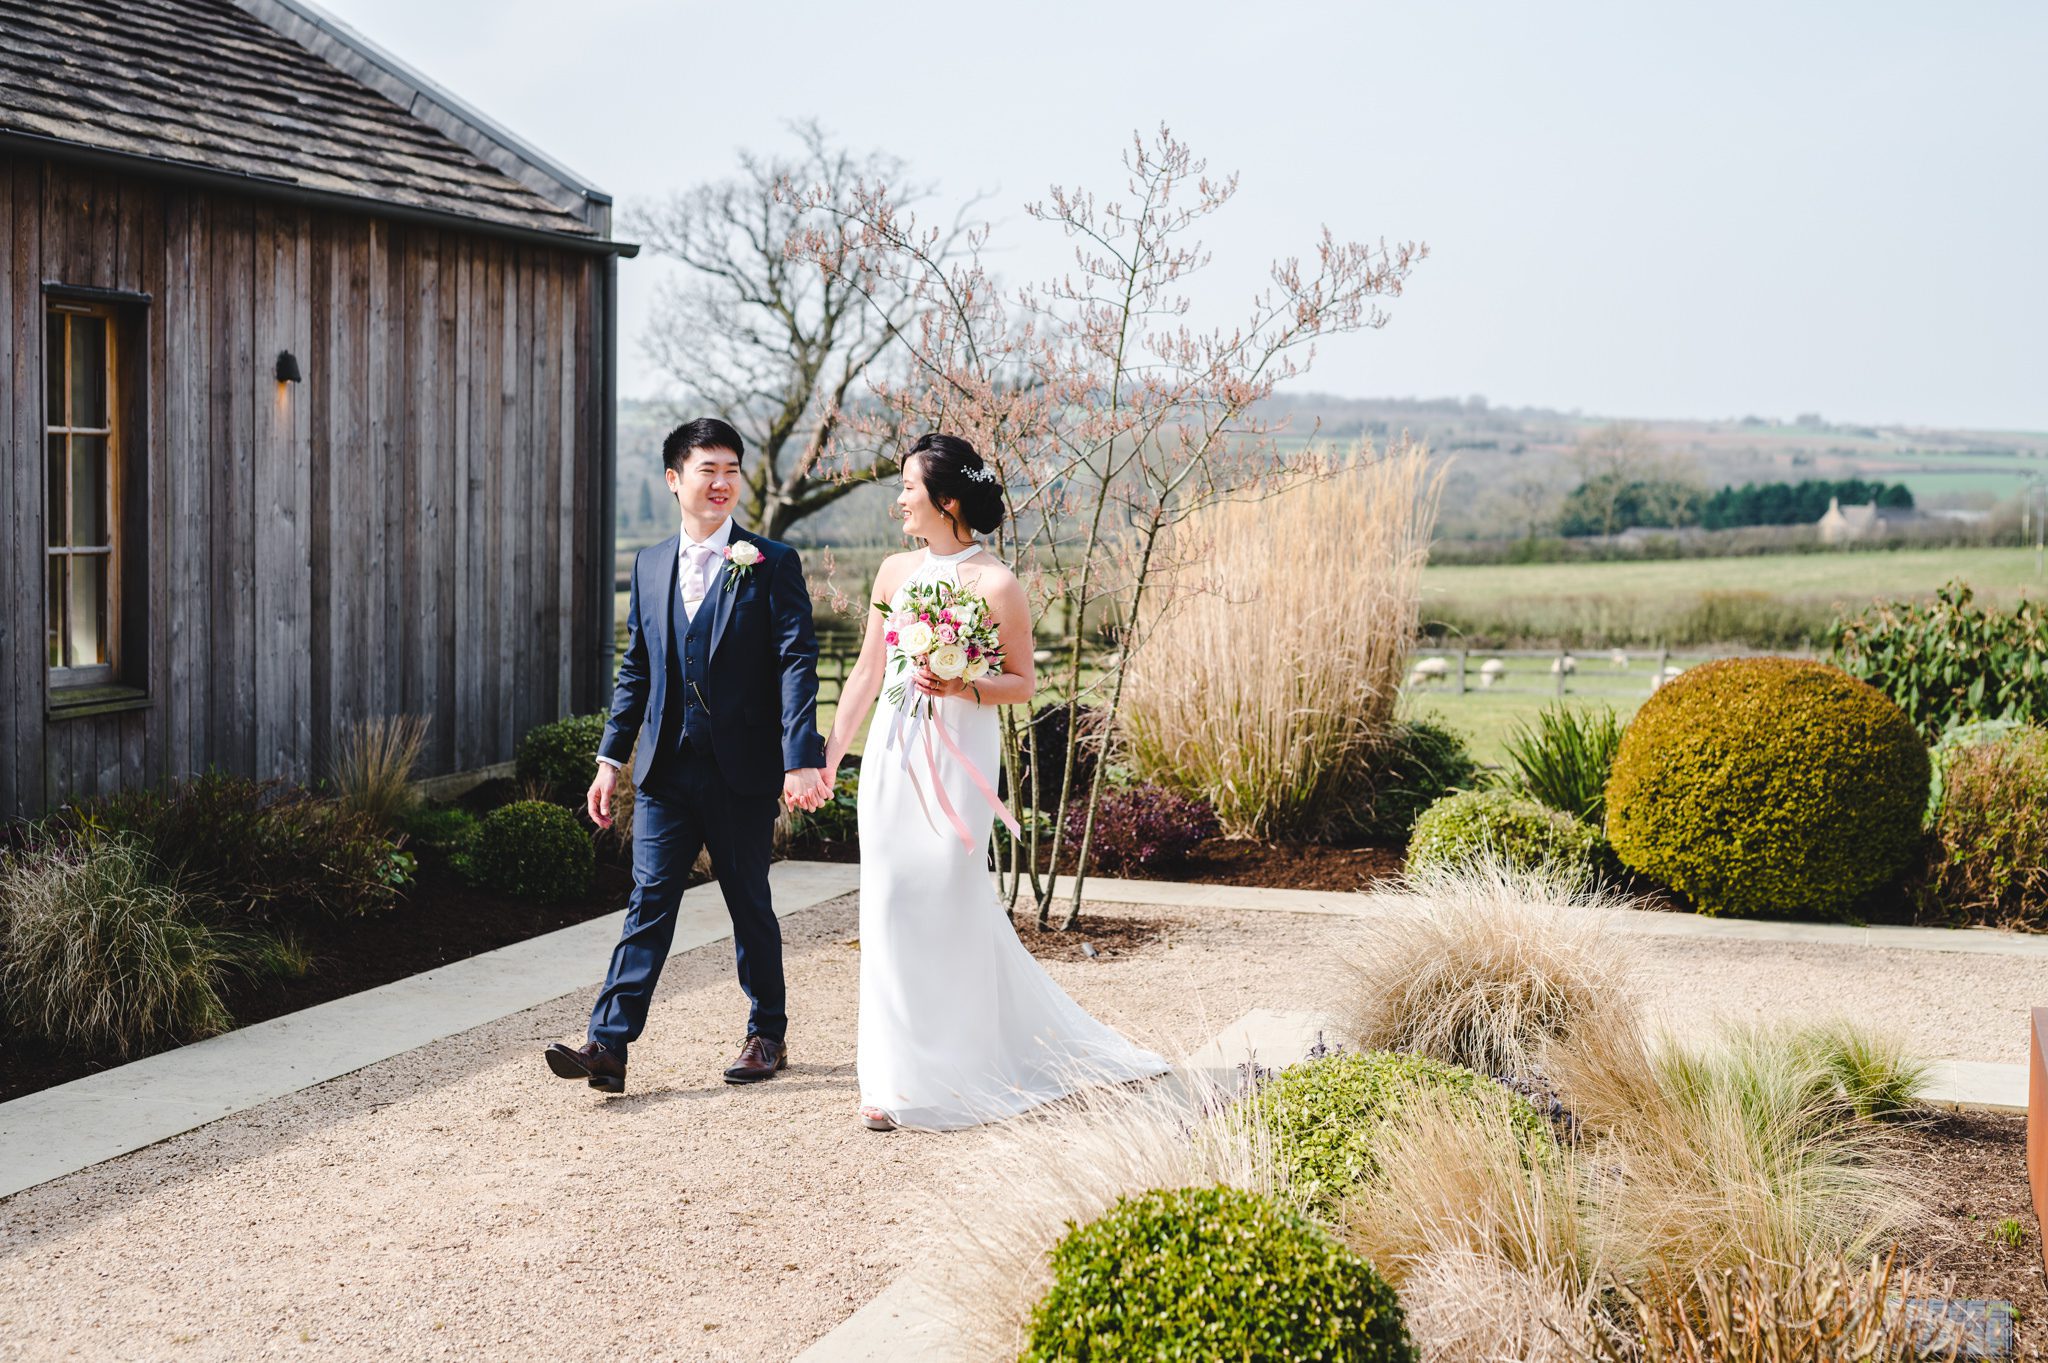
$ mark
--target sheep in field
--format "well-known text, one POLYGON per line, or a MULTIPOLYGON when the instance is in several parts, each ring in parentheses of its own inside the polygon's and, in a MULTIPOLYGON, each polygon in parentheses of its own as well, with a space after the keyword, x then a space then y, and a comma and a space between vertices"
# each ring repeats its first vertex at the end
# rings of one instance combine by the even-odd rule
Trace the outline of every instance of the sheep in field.
POLYGON ((1426 683, 1442 681, 1448 674, 1449 663, 1444 657, 1427 657, 1419 660, 1414 664, 1408 679, 1408 685, 1412 687, 1426 683))
POLYGON ((1479 669, 1481 687, 1486 688, 1494 685, 1501 680, 1506 671, 1506 665, 1502 659, 1492 658, 1482 663, 1479 669))

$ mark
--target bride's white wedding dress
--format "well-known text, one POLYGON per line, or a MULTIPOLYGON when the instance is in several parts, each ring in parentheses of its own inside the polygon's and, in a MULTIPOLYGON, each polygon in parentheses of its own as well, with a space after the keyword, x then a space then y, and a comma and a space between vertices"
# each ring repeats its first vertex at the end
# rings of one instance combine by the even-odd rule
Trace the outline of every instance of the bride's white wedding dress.
MULTIPOLYGON (((859 774, 860 968, 857 1062, 862 1106, 877 1108, 905 1127, 952 1130, 1007 1117, 1092 1084, 1130 1081, 1163 1073, 1167 1063, 1091 1017, 1056 985, 1018 939, 996 895, 985 854, 994 811, 959 762, 934 742, 947 799, 976 840, 969 851, 933 798, 923 742, 912 739, 908 770, 892 733, 895 710, 884 692, 875 709, 859 774)), ((997 710, 965 696, 938 699, 934 718, 992 783, 1000 760, 997 710)), ((909 585, 938 578, 958 582, 958 565, 982 550, 978 547, 951 556, 926 554, 894 598, 900 608, 909 585)))

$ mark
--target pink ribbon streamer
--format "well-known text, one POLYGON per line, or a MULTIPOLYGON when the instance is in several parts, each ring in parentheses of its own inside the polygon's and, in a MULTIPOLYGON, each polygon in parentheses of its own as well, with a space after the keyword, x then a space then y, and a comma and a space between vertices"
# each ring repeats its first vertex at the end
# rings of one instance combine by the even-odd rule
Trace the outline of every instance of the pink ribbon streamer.
POLYGON ((936 714, 925 727, 925 748, 926 764, 941 808, 970 852, 975 848, 974 840, 964 821, 950 804, 937 769, 936 757, 931 748, 930 734, 934 728, 938 731, 940 743, 962 766, 973 784, 1013 836, 1021 842, 1022 836, 1019 824, 971 759, 957 746, 936 714))

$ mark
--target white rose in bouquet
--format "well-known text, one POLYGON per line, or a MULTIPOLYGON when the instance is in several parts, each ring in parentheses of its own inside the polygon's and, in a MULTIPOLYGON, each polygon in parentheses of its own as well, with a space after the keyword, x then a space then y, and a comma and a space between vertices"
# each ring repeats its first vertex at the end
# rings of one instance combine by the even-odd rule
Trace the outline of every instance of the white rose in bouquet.
POLYGON ((968 599, 954 602, 950 608, 956 625, 962 632, 971 631, 979 621, 980 611, 980 604, 977 600, 968 599))
POLYGON ((942 679, 949 680, 962 677, 970 664, 964 647, 956 643, 945 643, 938 646, 931 651, 926 664, 932 673, 942 679))
POLYGON ((920 620, 916 620, 899 632, 899 643, 904 652, 913 657, 922 655, 932 648, 934 641, 933 631, 929 625, 920 620))
POLYGON ((970 684, 976 683, 989 673, 990 666, 986 656, 978 656, 968 661, 962 680, 970 684))

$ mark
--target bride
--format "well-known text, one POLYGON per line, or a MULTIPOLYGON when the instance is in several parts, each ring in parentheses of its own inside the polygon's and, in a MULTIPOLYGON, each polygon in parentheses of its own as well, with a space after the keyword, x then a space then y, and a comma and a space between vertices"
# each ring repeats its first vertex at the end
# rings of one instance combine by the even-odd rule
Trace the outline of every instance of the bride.
MULTIPOLYGON (((985 856, 994 810, 970 771, 940 743, 906 761, 891 706, 879 707, 861 767, 858 802, 861 946, 857 1056, 862 1122, 871 1129, 953 1129, 1004 1118, 1092 1083, 1116 1083, 1157 1075, 1167 1064, 1088 1015, 1053 982, 1019 941, 997 899, 985 856), (976 839, 971 851, 942 811, 947 804, 976 839), (928 790, 935 769, 945 793, 928 790)), ((972 537, 1000 525, 1005 505, 999 479, 966 439, 928 433, 905 456, 898 502, 906 534, 925 541, 925 549, 893 555, 878 570, 861 653, 844 684, 826 754, 826 788, 882 691, 889 652, 880 601, 899 605, 909 585, 947 580, 983 596, 999 626, 1004 667, 971 686, 917 669, 903 699, 907 707, 923 697, 958 749, 992 786, 1000 747, 996 705, 1029 704, 1035 687, 1032 628, 1025 591, 1015 575, 972 537)))

